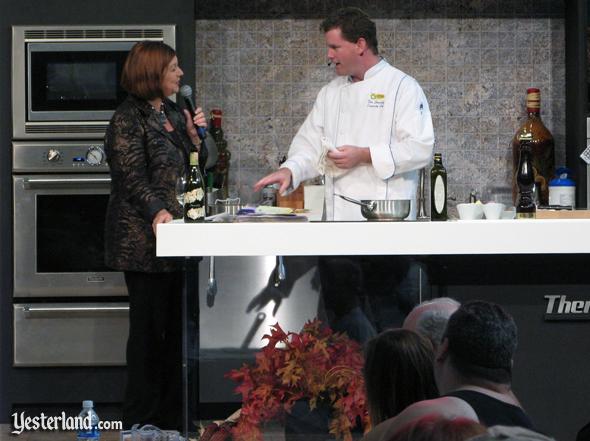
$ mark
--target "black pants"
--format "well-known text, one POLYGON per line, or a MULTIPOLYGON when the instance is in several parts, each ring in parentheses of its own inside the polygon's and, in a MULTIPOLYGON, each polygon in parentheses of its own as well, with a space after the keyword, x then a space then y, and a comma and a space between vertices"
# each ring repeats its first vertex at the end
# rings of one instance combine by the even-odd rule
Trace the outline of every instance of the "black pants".
POLYGON ((129 294, 130 308, 130 326, 127 347, 127 385, 123 410, 123 423, 126 429, 135 424, 152 424, 164 429, 173 429, 180 430, 182 425, 182 313, 181 308, 182 272, 161 273, 125 272, 125 279, 129 294))

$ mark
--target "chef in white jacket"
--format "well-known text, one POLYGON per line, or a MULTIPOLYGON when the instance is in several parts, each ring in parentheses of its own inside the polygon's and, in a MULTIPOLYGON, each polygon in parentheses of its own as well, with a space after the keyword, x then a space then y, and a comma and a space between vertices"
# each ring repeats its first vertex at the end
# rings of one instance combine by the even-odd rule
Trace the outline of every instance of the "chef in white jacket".
POLYGON ((343 8, 322 22, 321 27, 325 34, 328 58, 339 76, 321 89, 312 109, 291 143, 287 159, 279 170, 259 180, 254 187, 255 192, 267 185, 279 183, 279 193, 286 193, 298 187, 304 181, 325 173, 325 220, 363 220, 360 207, 335 196, 339 194, 358 199, 412 199, 411 219, 416 217, 416 196, 420 169, 431 162, 434 139, 430 110, 425 95, 416 80, 390 65, 378 55, 375 23, 359 8, 343 8))

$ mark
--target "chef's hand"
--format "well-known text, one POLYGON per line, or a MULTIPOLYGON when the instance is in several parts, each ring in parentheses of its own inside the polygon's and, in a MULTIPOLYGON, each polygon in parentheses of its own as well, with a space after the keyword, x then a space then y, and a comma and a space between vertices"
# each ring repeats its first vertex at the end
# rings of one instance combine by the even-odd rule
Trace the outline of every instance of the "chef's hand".
POLYGON ((196 126, 207 128, 207 122, 204 113, 201 108, 197 108, 195 112, 195 117, 191 118, 190 112, 186 109, 183 110, 184 112, 186 123, 186 129, 187 133, 191 140, 194 145, 200 145, 200 139, 197 132, 196 126))
POLYGON ((371 157, 369 147, 360 147, 347 145, 336 147, 336 150, 330 150, 326 156, 339 168, 344 169, 350 169, 362 163, 371 163, 371 157))
POLYGON ((156 213, 152 222, 152 226, 155 236, 157 233, 157 224, 163 223, 167 223, 173 220, 173 217, 170 212, 169 213, 166 209, 162 209, 156 213))
POLYGON ((258 191, 264 187, 273 184, 277 183, 280 185, 279 190, 279 194, 282 194, 287 191, 291 183, 292 175, 291 170, 285 167, 275 172, 268 175, 256 182, 253 187, 254 191, 258 191))

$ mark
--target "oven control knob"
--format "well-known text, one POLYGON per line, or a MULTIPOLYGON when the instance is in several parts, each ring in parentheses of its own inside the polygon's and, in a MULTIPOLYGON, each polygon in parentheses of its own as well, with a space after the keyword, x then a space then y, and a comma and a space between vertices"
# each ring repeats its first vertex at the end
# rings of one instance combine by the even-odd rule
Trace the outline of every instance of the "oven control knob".
POLYGON ((101 147, 93 146, 88 149, 86 156, 86 160, 87 164, 95 166, 101 165, 104 161, 105 154, 101 147))
POLYGON ((46 156, 48 161, 55 162, 56 162, 61 158, 61 154, 59 150, 55 149, 51 148, 53 149, 49 149, 46 156))

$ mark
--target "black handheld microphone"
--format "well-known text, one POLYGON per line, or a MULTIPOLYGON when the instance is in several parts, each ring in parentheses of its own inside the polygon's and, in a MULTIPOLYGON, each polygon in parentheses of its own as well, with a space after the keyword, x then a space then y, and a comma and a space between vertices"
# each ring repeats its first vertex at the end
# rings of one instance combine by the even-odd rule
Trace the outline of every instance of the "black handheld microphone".
MULTIPOLYGON (((180 89, 180 93, 184 100, 185 105, 190 114, 193 119, 196 113, 196 108, 192 98, 193 93, 192 88, 188 85, 183 85, 180 89)), ((198 135, 201 140, 204 140, 206 136, 206 128, 198 126, 196 127, 198 135)))
POLYGON ((332 63, 332 61, 328 61, 327 64, 328 67, 331 67, 332 63))

